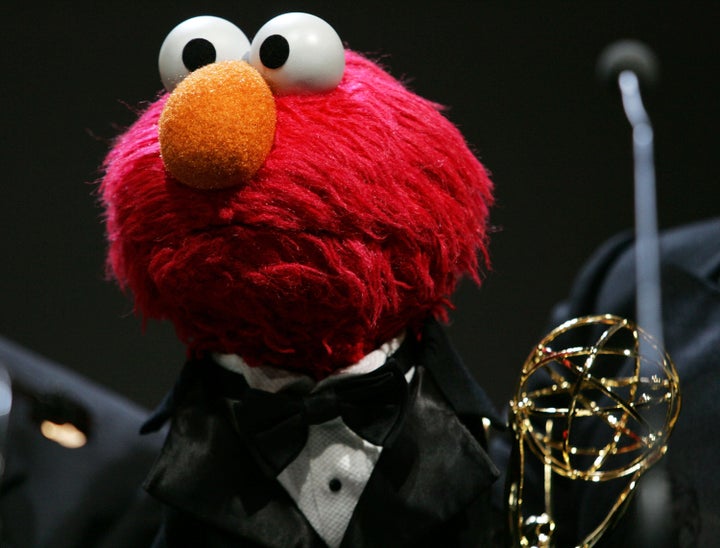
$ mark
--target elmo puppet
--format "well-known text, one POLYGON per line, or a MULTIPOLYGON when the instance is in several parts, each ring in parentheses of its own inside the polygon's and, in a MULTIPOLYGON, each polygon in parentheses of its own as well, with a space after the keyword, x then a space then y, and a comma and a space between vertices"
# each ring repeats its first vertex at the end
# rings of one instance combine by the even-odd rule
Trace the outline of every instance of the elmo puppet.
POLYGON ((288 13, 268 21, 251 42, 230 22, 208 15, 183 22, 168 35, 160 51, 160 71, 166 90, 115 143, 107 158, 100 194, 106 211, 109 268, 120 285, 131 290, 139 315, 170 320, 188 350, 188 361, 174 388, 144 428, 151 431, 169 420, 170 430, 164 447, 145 484, 149 492, 168 507, 156 546, 378 547, 483 545, 489 529, 488 488, 497 474, 485 451, 483 420, 495 417, 486 397, 461 364, 435 318, 443 319, 458 278, 467 275, 479 282, 478 268, 487 261, 487 223, 492 184, 457 129, 440 114, 438 106, 412 93, 373 62, 345 48, 329 24, 310 14, 288 13))

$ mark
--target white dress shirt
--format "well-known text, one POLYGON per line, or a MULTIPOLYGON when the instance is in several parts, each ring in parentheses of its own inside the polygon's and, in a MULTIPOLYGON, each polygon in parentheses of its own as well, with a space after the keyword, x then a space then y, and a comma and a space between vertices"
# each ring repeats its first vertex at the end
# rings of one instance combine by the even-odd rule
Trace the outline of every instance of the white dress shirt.
MULTIPOLYGON (((309 426, 307 443, 298 457, 276 477, 318 534, 330 548, 337 548, 341 542, 358 501, 382 452, 382 447, 371 444, 352 431, 339 417, 325 423, 309 426)), ((309 392, 316 390, 347 376, 366 374, 384 365, 387 359, 401 345, 404 335, 391 340, 367 355, 354 365, 341 370, 318 382, 306 375, 264 366, 250 368, 239 356, 224 354, 214 356, 217 363, 229 370, 242 374, 251 388, 275 393, 291 387, 309 392)), ((409 383, 414 373, 414 367, 405 375, 409 383)))

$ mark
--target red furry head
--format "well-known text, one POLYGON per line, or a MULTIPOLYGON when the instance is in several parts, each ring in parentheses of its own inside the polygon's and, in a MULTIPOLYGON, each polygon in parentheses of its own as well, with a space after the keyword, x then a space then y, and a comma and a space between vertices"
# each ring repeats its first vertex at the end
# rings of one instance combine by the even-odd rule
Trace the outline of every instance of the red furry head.
POLYGON ((385 341, 431 314, 442 315, 460 275, 467 274, 477 280, 478 259, 486 260, 486 226, 492 183, 456 128, 439 113, 436 105, 415 95, 370 61, 348 50, 343 80, 332 91, 310 94, 275 95, 276 123, 272 148, 256 174, 238 185, 223 189, 202 190, 183 185, 165 168, 158 138, 158 122, 169 95, 163 94, 118 141, 107 157, 101 191, 107 211, 109 265, 120 284, 133 290, 137 311, 148 317, 169 319, 191 352, 239 353, 250 365, 267 364, 320 377, 353 363, 385 341))

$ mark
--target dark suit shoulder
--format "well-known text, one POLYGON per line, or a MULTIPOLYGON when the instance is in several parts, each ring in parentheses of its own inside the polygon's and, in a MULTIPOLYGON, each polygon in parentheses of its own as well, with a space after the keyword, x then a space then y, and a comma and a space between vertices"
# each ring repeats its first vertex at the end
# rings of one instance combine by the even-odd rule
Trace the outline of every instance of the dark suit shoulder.
MULTIPOLYGON (((604 243, 594 252, 582 268, 575 279, 568 298, 554 308, 550 325, 551 328, 568 319, 589 314, 606 313, 626 314, 633 304, 635 292, 634 277, 634 237, 631 230, 617 235, 604 243)), ((660 241, 662 267, 686 271, 692 275, 717 283, 720 272, 720 217, 664 230, 661 234, 660 241)))

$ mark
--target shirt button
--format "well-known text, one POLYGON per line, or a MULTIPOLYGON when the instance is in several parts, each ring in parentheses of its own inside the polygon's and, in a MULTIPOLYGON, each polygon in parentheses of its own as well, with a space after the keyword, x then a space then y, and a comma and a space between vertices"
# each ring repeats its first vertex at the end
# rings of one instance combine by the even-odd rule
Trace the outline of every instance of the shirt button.
POLYGON ((328 485, 329 489, 333 492, 337 492, 341 490, 342 486, 342 484, 340 480, 336 478, 332 478, 329 482, 328 485))

